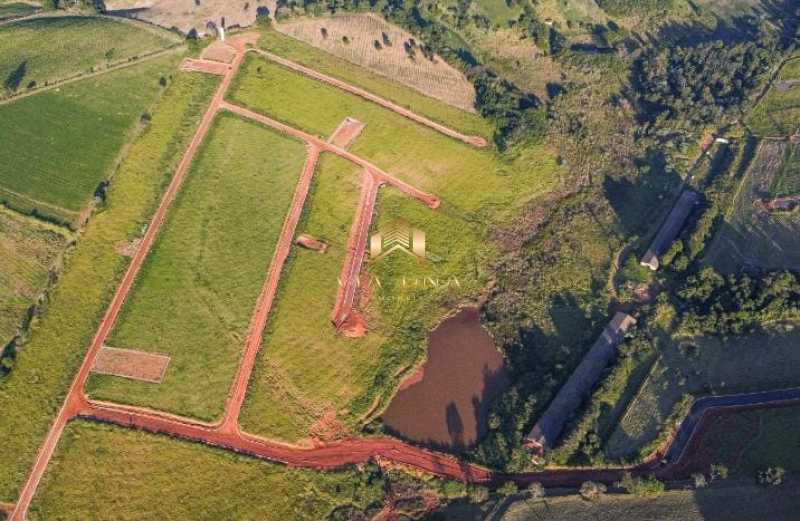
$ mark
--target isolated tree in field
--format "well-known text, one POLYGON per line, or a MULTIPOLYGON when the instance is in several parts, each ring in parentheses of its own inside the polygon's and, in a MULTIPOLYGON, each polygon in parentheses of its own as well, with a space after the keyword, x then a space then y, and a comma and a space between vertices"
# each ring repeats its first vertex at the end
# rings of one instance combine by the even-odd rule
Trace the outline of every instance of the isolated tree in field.
POLYGON ((591 481, 587 481, 582 484, 579 490, 579 494, 584 500, 591 501, 598 501, 603 495, 606 492, 607 488, 604 484, 591 481))
POLYGON ((349 44, 350 42, 350 40, 348 36, 343 36, 342 38, 342 42, 345 44, 349 44))
POLYGON ((4 82, 4 86, 8 91, 13 92, 17 90, 19 86, 22 82, 27 72, 27 61, 23 61, 11 72, 4 82))
POLYGON ((374 40, 373 44, 376 50, 380 50, 382 49, 382 45, 381 45, 380 41, 376 40, 374 40))
POLYGON ((386 32, 382 32, 382 40, 384 45, 386 46, 390 46, 393 44, 392 43, 389 36, 386 32))
POLYGON ((328 31, 325 27, 321 27, 320 30, 321 34, 323 38, 327 39, 328 35, 328 31))

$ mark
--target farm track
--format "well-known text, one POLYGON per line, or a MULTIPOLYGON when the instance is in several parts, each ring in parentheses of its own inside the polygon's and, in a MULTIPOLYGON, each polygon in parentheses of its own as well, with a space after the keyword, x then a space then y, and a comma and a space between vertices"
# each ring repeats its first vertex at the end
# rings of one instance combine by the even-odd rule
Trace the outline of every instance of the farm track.
POLYGON ((238 418, 262 339, 262 334, 313 176, 318 157, 323 152, 333 153, 362 167, 362 197, 347 247, 353 251, 360 250, 362 255, 351 255, 344 268, 349 273, 360 267, 377 191, 383 183, 395 186, 434 208, 440 204, 438 199, 394 178, 363 159, 325 141, 248 110, 224 102, 224 96, 241 64, 247 43, 254 43, 257 35, 244 34, 231 39, 237 53, 209 105, 105 313, 95 336, 41 447, 9 519, 24 521, 28 508, 67 423, 74 418, 88 419, 202 443, 292 466, 326 470, 377 460, 408 466, 435 475, 477 484, 494 485, 511 480, 523 486, 537 481, 548 487, 578 485, 588 480, 610 483, 619 479, 625 470, 637 474, 654 473, 662 479, 681 479, 699 445, 702 433, 711 417, 741 410, 800 404, 800 388, 745 395, 710 397, 698 400, 680 430, 642 465, 634 467, 571 469, 556 469, 530 473, 510 474, 497 473, 451 456, 386 437, 350 438, 330 443, 316 442, 311 448, 288 444, 240 432, 238 418), (111 330, 137 274, 154 242, 166 215, 216 114, 223 109, 264 124, 308 143, 309 152, 252 317, 245 347, 221 421, 211 424, 144 408, 88 400, 83 391, 97 355, 111 330), (665 466, 659 462, 663 457, 669 461, 665 466))
POLYGON ((383 98, 343 81, 324 74, 263 50, 253 50, 253 51, 282 66, 311 78, 328 84, 355 95, 395 112, 406 118, 433 129, 452 138, 477 147, 486 147, 488 143, 485 138, 478 136, 468 136, 436 122, 383 98))
POLYGON ((107 74, 113 72, 138 65, 166 55, 186 51, 186 46, 182 44, 178 44, 143 56, 135 60, 125 62, 97 71, 89 73, 84 73, 71 77, 60 80, 55 80, 55 82, 45 86, 10 97, 0 99, 0 106, 10 104, 14 102, 68 85, 73 83, 107 74))

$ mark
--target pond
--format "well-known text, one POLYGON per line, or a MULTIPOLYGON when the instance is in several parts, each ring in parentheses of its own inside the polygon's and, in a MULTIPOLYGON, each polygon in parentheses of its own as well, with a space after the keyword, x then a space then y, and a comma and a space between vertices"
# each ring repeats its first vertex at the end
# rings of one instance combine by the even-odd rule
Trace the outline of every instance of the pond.
POLYGON ((457 453, 472 448, 486 432, 491 403, 508 385, 508 377, 502 356, 495 346, 491 337, 481 324, 478 309, 468 307, 442 322, 428 337, 428 359, 418 372, 403 382, 382 418, 391 433, 408 440, 457 453))

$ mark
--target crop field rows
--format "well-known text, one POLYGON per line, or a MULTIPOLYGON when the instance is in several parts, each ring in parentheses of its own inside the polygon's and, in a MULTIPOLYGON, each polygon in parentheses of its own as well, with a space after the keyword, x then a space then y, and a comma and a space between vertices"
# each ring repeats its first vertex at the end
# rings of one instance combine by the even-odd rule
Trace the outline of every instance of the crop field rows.
POLYGON ((785 137, 797 132, 800 128, 800 66, 800 56, 796 56, 784 64, 777 79, 772 85, 770 89, 748 117, 747 122, 753 133, 760 137, 785 137))

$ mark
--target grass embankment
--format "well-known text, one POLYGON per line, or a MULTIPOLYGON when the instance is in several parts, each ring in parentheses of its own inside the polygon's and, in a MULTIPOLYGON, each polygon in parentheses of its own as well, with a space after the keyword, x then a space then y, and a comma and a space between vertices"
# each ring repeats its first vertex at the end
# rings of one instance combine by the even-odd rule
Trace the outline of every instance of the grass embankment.
POLYGON ((800 385, 795 367, 800 361, 800 353, 796 350, 799 333, 790 331, 783 333, 763 333, 722 340, 708 338, 670 342, 661 349, 659 359, 628 408, 607 444, 606 453, 611 460, 645 455, 651 443, 667 425, 668 418, 685 393, 696 395, 721 394, 755 391, 800 385))
POLYGON ((264 30, 258 45, 264 49, 323 73, 342 80, 381 96, 397 104, 410 109, 433 120, 450 126, 462 132, 475 134, 490 138, 493 131, 493 125, 481 117, 448 105, 351 63, 273 30, 264 30))
MULTIPOLYGON (((352 418, 368 410, 374 399, 394 388, 400 372, 418 359, 423 350, 426 331, 464 296, 476 294, 485 282, 485 267, 495 253, 486 238, 489 225, 510 217, 527 201, 551 187, 557 170, 554 159, 544 147, 531 147, 527 155, 503 160, 491 150, 480 150, 449 138, 357 97, 294 73, 256 56, 250 56, 246 62, 231 95, 235 101, 325 138, 349 115, 367 124, 352 147, 353 152, 369 159, 392 174, 442 198, 442 207, 433 212, 414 200, 402 201, 405 196, 391 195, 387 188, 381 196, 379 213, 383 222, 401 218, 431 234, 430 249, 444 261, 430 270, 409 266, 407 271, 390 262, 375 273, 390 279, 388 285, 400 284, 400 274, 412 277, 431 274, 456 275, 465 282, 461 288, 441 289, 416 299, 380 299, 369 305, 371 336, 388 337, 381 356, 363 356, 361 370, 357 365, 341 364, 334 352, 331 363, 339 365, 352 376, 333 380, 334 385, 317 394, 326 403, 340 404, 352 399, 345 416, 352 418)), ((335 291, 335 279, 342 264, 331 268, 334 279, 318 287, 331 301, 320 314, 320 323, 327 323, 335 291)), ((265 406, 253 407, 262 411, 249 415, 247 427, 256 428, 256 421, 273 422, 265 406)), ((350 222, 355 206, 354 201, 346 217, 336 217, 341 225, 350 222)), ((270 409, 285 414, 278 399, 270 409)), ((300 373, 296 378, 314 383, 318 381, 300 373)), ((252 393, 254 402, 264 394, 256 388, 252 393)), ((357 180, 357 170, 350 166, 351 177, 357 180)), ((288 298, 292 291, 286 288, 282 298, 288 298)), ((348 345, 355 346, 365 341, 354 341, 348 345)), ((346 232, 339 241, 344 244, 346 232)), ((270 341, 265 350, 270 353, 270 341)), ((262 376, 269 370, 262 368, 262 376)))
POLYGON ((0 387, 0 410, 4 411, 0 429, 0 457, 4 463, 0 469, 0 501, 14 500, 79 364, 128 261, 118 253, 118 247, 140 234, 191 137, 217 83, 216 78, 194 74, 179 74, 157 106, 149 127, 134 144, 113 180, 106 205, 91 221, 81 236, 77 247, 67 260, 59 284, 50 298, 47 310, 34 326, 28 339, 20 349, 14 369, 0 387))
POLYGON ((0 21, 27 16, 35 13, 39 8, 31 4, 20 2, 12 2, 0 4, 0 21))
POLYGON ((21 20, 0 28, 0 79, 4 82, 0 97, 26 90, 118 63, 179 43, 180 39, 177 35, 158 29, 105 17, 83 16, 53 16, 21 20))
POLYGON ((0 200, 22 211, 38 213, 72 223, 94 193, 99 183, 107 178, 120 152, 163 87, 158 83, 161 77, 169 77, 178 65, 179 55, 170 55, 128 68, 65 86, 57 91, 51 91, 0 106, 0 135, 4 144, 0 149, 0 200))
POLYGON ((491 518, 506 521, 527 521, 531 520, 562 521, 617 521, 621 520, 674 521, 751 521, 755 519, 768 519, 772 521, 790 521, 796 519, 796 513, 800 506, 800 492, 787 486, 769 488, 752 484, 739 482, 715 488, 692 490, 678 490, 665 492, 657 498, 641 498, 629 495, 607 495, 595 503, 573 496, 548 498, 544 500, 518 500, 509 505, 500 506, 493 502, 481 507, 458 505, 445 510, 442 517, 430 516, 427 521, 465 521, 483 518, 491 512, 504 512, 491 518))
POLYGON ((746 121, 752 132, 760 137, 788 136, 800 129, 800 86, 800 55, 797 55, 784 65, 779 75, 768 92, 751 112, 746 121))
POLYGON ((288 468, 196 444, 110 426, 76 421, 68 427, 35 497, 28 516, 30 520, 70 519, 123 520, 162 519, 193 521, 226 519, 249 520, 324 520, 336 508, 353 507, 347 514, 369 510, 373 515, 382 507, 384 481, 378 474, 353 470, 322 473, 288 468))
POLYGON ((278 298, 272 310, 263 345, 242 414, 241 422, 244 430, 262 435, 292 441, 308 437, 311 424, 330 410, 338 411, 340 418, 351 423, 369 404, 358 409, 350 403, 366 392, 373 381, 382 351, 383 336, 379 330, 361 339, 347 339, 337 334, 330 321, 330 315, 334 307, 352 221, 358 205, 360 172, 357 167, 335 156, 324 155, 320 160, 298 233, 306 233, 329 244, 327 252, 323 254, 300 248, 295 248, 284 270, 278 298))
POLYGON ((27 310, 35 303, 47 285, 50 274, 68 241, 66 234, 58 228, 29 219, 7 210, 0 208, 0 351, 18 332, 27 310))
POLYGON ((94 375, 87 386, 91 396, 106 400, 145 406, 211 421, 220 415, 245 342, 249 321, 262 285, 306 155, 305 145, 257 125, 224 113, 216 120, 172 207, 162 230, 140 272, 107 344, 169 355, 171 359, 164 381, 157 385, 110 376, 94 375))

